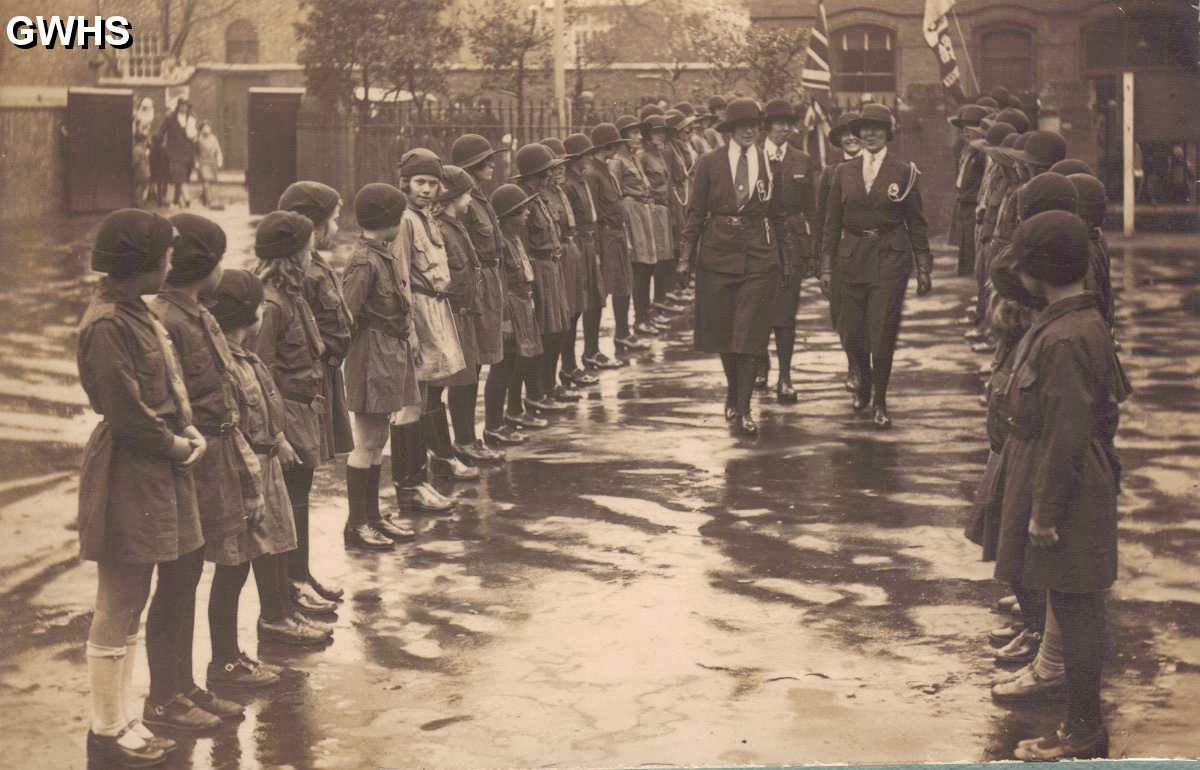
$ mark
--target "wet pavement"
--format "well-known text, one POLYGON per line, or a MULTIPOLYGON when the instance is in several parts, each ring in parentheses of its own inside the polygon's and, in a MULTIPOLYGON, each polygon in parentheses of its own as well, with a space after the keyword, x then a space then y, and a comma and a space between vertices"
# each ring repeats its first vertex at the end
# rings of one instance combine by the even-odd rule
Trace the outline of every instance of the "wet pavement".
MULTIPOLYGON (((684 321, 624 370, 604 374, 583 401, 474 484, 449 487, 460 500, 454 515, 424 520, 417 542, 385 555, 348 555, 339 542, 344 513, 342 461, 320 470, 313 500, 315 572, 348 589, 332 647, 306 652, 255 642, 257 598, 252 585, 242 594, 242 646, 258 658, 289 667, 280 686, 244 700, 247 719, 212 735, 185 739, 169 767, 218 768, 506 767, 968 761, 1008 758, 1016 740, 1054 728, 1062 706, 1001 709, 988 698, 993 667, 984 633, 1006 620, 989 609, 1003 592, 960 529, 986 454, 979 370, 986 360, 965 347, 958 324, 970 286, 942 270, 934 295, 909 299, 890 400, 897 429, 881 434, 852 412, 838 377, 844 363, 814 285, 805 286, 794 375, 802 400, 793 407, 755 398, 762 434, 751 441, 731 436, 722 416, 722 378, 717 360, 691 352, 684 321)), ((2 766, 82 767, 87 707, 84 647, 95 567, 77 562, 73 531, 79 452, 94 422, 75 377, 72 332, 88 298, 87 242, 96 220, 72 219, 4 229, 0 242, 8 267, 0 291, 0 615, 0 709, 6 725, 2 766)), ((1124 410, 1118 444, 1126 470, 1121 526, 1121 575, 1110 604, 1112 640, 1105 698, 1115 756, 1200 757, 1200 591, 1194 557, 1200 542, 1200 339, 1200 279, 1194 237, 1155 236, 1114 243, 1124 361, 1138 391, 1124 410)), ((248 263, 252 219, 235 207, 215 215, 231 236, 230 264, 248 263)), ((197 625, 197 675, 208 660, 205 575, 197 625)), ((144 663, 134 680, 140 696, 149 684, 144 663)))

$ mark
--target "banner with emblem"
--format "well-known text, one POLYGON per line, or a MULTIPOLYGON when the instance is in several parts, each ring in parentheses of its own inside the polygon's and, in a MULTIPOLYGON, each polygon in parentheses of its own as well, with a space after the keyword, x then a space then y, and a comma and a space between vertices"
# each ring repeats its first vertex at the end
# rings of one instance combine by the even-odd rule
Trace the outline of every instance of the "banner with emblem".
POLYGON ((956 105, 961 105, 967 101, 962 85, 960 71, 950 34, 948 18, 956 0, 926 0, 924 23, 924 35, 927 43, 938 60, 940 77, 945 95, 956 105))

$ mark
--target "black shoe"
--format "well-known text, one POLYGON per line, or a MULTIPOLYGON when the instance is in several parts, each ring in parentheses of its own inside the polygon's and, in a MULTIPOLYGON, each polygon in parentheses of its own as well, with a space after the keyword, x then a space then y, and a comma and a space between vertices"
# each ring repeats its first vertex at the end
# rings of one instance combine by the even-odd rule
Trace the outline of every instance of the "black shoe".
POLYGON ((581 400, 581 395, 564 386, 560 385, 555 387, 550 397, 556 402, 567 403, 573 403, 581 400))
POLYGON ((517 414, 507 413, 505 417, 506 421, 511 425, 520 428, 538 429, 548 427, 549 421, 531 414, 525 413, 517 414))
POLYGON ((1005 626, 989 631, 988 636, 990 642, 997 645, 1006 645, 1019 635, 1025 628, 1025 624, 1020 621, 1016 621, 1005 626))
POLYGON ((757 423, 748 415, 740 415, 735 422, 735 426, 738 433, 749 436, 757 435, 759 431, 757 423))
POLYGON ((527 410, 544 411, 553 413, 570 411, 570 406, 562 403, 558 403, 548 396, 544 396, 538 400, 526 398, 524 402, 527 410))
POLYGON ((335 628, 333 623, 319 621, 304 615, 303 613, 296 612, 290 617, 299 627, 315 631, 321 634, 328 640, 332 640, 335 628))
POLYGON ((1004 682, 994 684, 990 690, 993 701, 1000 704, 1034 702, 1045 702, 1061 700, 1066 692, 1065 675, 1050 679, 1044 679, 1038 675, 1034 667, 1031 665, 1022 670, 1021 675, 1004 682))
POLYGON ((337 603, 327 601, 320 597, 309 583, 300 581, 291 581, 291 589, 294 602, 301 611, 311 614, 326 614, 335 612, 337 608, 337 603))
POLYGON ((144 707, 142 721, 146 724, 187 731, 204 731, 220 726, 221 722, 220 718, 204 709, 184 695, 177 695, 165 704, 154 705, 147 700, 144 707))
POLYGON ((345 547, 349 549, 371 551, 385 551, 394 549, 393 541, 369 525, 364 523, 352 529, 344 529, 343 535, 345 547))
POLYGON ((876 406, 873 413, 873 422, 876 428, 880 430, 886 430, 892 428, 892 422, 887 410, 886 406, 876 406))
POLYGON ((995 659, 998 664, 1016 665, 1028 663, 1036 657, 1040 647, 1041 639, 1040 633, 1026 629, 1019 634, 1009 643, 995 652, 995 659))
POLYGON ((726 406, 725 409, 725 418, 727 422, 731 422, 735 421, 738 417, 738 412, 734 407, 726 406))
POLYGON ((308 582, 317 595, 328 601, 335 602, 341 602, 344 596, 344 590, 337 587, 331 587, 324 585, 314 576, 310 574, 308 578, 308 582))
POLYGON ((496 429, 485 429, 484 434, 484 439, 489 445, 496 446, 514 446, 523 444, 527 441, 527 437, 519 432, 516 428, 511 425, 503 425, 496 429))
POLYGON ((638 339, 632 334, 623 338, 619 338, 614 341, 615 346, 622 349, 633 351, 644 351, 650 349, 650 345, 638 339))
POLYGON ((623 362, 612 359, 603 353, 597 353, 591 356, 583 356, 582 359, 584 365, 594 369, 618 369, 625 365, 623 362))
POLYGON ((416 532, 412 524, 404 521, 393 514, 385 514, 370 525, 378 533, 395 542, 408 542, 414 540, 416 536, 416 532))
POLYGON ((593 386, 599 383, 599 379, 582 368, 577 368, 569 372, 564 372, 560 373, 560 381, 567 382, 579 387, 584 387, 593 386))
POLYGON ((226 687, 255 688, 267 687, 278 683, 279 676, 260 667, 247 662, 240 658, 222 663, 213 661, 208 664, 206 681, 209 687, 218 686, 226 687))
POLYGON ((865 410, 870 404, 870 394, 859 391, 854 393, 852 401, 852 407, 854 411, 859 412, 865 410))
POLYGON ((1060 726, 1055 735, 1036 739, 1019 743, 1014 753, 1015 758, 1024 761, 1049 762, 1067 759, 1107 759, 1109 752, 1109 739, 1106 731, 1102 728, 1093 736, 1077 736, 1066 732, 1065 726, 1060 726))
POLYGON ((140 748, 132 749, 121 745, 118 741, 130 730, 132 726, 127 726, 113 736, 99 736, 89 730, 86 743, 86 748, 89 762, 100 763, 101 767, 112 765, 130 768, 140 768, 156 766, 165 761, 168 752, 150 740, 146 740, 140 748))
POLYGON ((777 401, 785 403, 796 403, 798 400, 798 393, 790 382, 781 381, 777 383, 776 391, 777 401))
POLYGON ((312 628, 303 626, 291 618, 285 618, 279 621, 271 622, 259 618, 257 629, 259 642, 278 643, 306 647, 324 646, 330 639, 329 635, 312 628))
POLYGON ((660 332, 659 328, 651 322, 647 321, 643 321, 634 325, 634 333, 649 336, 655 336, 660 332))
POLYGON ((231 720, 241 718, 244 714, 244 706, 236 702, 220 698, 207 691, 197 687, 187 694, 187 698, 199 708, 223 720, 231 720))

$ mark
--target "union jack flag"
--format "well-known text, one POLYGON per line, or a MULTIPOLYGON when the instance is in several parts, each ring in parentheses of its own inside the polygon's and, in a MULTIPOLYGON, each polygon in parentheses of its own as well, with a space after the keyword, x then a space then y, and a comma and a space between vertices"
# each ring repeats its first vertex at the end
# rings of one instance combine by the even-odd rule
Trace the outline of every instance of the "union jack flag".
POLYGON ((808 91, 821 91, 832 93, 829 41, 829 29, 823 0, 818 0, 818 10, 816 22, 810 32, 802 74, 802 84, 808 91))

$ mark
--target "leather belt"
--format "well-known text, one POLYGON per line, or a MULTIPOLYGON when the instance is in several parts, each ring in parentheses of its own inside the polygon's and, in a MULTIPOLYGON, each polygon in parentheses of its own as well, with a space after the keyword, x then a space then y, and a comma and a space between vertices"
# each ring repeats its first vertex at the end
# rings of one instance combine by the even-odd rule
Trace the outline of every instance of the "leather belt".
POLYGON ((891 233, 896 228, 892 227, 880 228, 858 229, 843 227, 843 232, 858 237, 866 238, 883 237, 891 233))
POLYGON ((714 215, 714 218, 722 221, 730 226, 739 227, 748 227, 760 225, 765 218, 761 215, 714 215))
POLYGON ((251 449, 255 454, 272 456, 278 453, 279 449, 278 444, 251 444, 251 449))
POLYGON ((226 422, 219 425, 209 425, 195 424, 194 426, 200 434, 206 437, 216 437, 230 434, 237 426, 231 422, 226 422))
POLYGON ((449 299, 451 295, 445 292, 441 292, 428 288, 423 285, 414 283, 411 288, 413 292, 438 299, 449 299))
POLYGON ((647 196, 623 195, 622 198, 645 204, 650 204, 654 203, 653 197, 647 196))
POLYGON ((500 259, 488 259, 480 257, 480 263, 481 267, 496 267, 500 265, 500 259))

